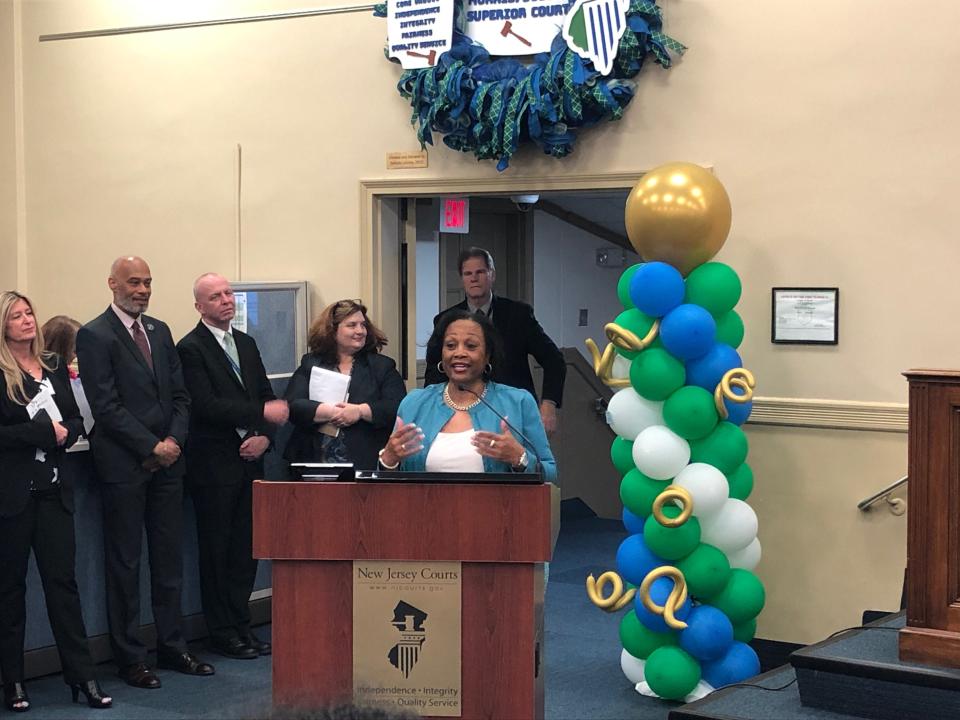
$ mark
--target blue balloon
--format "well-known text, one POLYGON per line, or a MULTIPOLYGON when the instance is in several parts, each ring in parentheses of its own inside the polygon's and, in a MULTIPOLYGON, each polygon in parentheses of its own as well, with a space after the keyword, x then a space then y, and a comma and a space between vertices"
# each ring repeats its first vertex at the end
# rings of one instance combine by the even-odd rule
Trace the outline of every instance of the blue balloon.
POLYGON ((650 262, 641 266, 635 273, 630 281, 629 294, 635 306, 652 317, 662 317, 682 303, 685 295, 685 284, 681 274, 675 267, 663 262, 650 262))
POLYGON ((705 355, 715 343, 716 323, 710 312, 698 305, 688 303, 679 305, 662 318, 659 331, 659 335, 666 349, 674 356, 684 361, 690 361, 705 355))
MULTIPOLYGON (((661 633, 674 632, 666 623, 661 615, 656 614, 647 609, 643 604, 638 591, 634 601, 635 614, 642 624, 652 631, 661 633)), ((668 577, 660 577, 652 582, 650 588, 650 596, 654 603, 660 606, 664 605, 674 585, 674 581, 668 577)), ((675 614, 676 619, 686 620, 692 609, 692 602, 689 596, 675 614)))
POLYGON ((616 558, 617 572, 624 580, 638 586, 650 571, 667 563, 662 559, 656 556, 646 545, 641 534, 632 534, 622 542, 617 551, 616 558))
POLYGON ((628 533, 632 534, 642 534, 644 529, 645 519, 631 512, 628 508, 624 507, 622 514, 623 523, 628 533))
POLYGON ((752 410, 752 400, 745 403, 734 402, 725 398, 724 404, 728 412, 728 416, 727 421, 739 426, 743 424, 748 418, 752 410))
POLYGON ((715 660, 723 656, 734 639, 733 632, 733 627, 730 621, 722 611, 710 605, 695 606, 686 620, 688 627, 679 633, 679 645, 692 656, 701 661, 710 661, 715 660))
POLYGON ((743 367, 741 358, 738 352, 730 346, 722 343, 714 343, 707 353, 700 357, 690 361, 686 365, 686 383, 704 388, 712 393, 720 382, 726 372, 734 368, 743 367))
POLYGON ((732 684, 742 682, 760 673, 760 663, 756 653, 749 645, 735 640, 720 658, 702 665, 702 679, 716 689, 732 684))

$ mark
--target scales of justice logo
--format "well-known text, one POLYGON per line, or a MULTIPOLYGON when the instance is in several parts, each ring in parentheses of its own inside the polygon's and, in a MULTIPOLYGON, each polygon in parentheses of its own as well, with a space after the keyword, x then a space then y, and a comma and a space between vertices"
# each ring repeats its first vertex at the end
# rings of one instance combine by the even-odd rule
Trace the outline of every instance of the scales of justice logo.
POLYGON ((387 657, 391 664, 402 673, 405 679, 409 677, 411 670, 419 660, 421 649, 426 639, 426 632, 423 625, 429 614, 402 600, 394 607, 394 615, 391 623, 400 634, 400 640, 389 651, 387 657))

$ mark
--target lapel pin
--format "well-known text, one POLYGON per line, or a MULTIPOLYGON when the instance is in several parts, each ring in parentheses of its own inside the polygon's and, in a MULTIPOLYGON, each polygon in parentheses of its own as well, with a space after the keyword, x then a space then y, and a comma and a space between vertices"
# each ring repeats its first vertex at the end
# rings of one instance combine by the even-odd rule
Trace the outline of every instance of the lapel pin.
POLYGON ((147 330, 152 332, 153 330, 154 332, 154 328, 153 324, 148 323, 146 326, 147 330))

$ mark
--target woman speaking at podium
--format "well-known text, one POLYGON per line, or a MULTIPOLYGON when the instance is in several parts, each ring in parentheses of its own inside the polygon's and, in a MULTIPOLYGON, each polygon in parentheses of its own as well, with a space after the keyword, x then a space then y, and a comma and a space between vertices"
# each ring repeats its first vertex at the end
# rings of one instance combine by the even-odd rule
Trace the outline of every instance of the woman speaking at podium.
POLYGON ((390 470, 467 473, 541 472, 544 480, 550 481, 556 478, 556 464, 549 446, 536 401, 528 391, 492 382, 488 379, 499 355, 499 340, 490 320, 457 308, 441 315, 428 344, 428 352, 440 346, 439 370, 448 380, 410 393, 400 404, 396 426, 379 455, 380 467, 390 470))

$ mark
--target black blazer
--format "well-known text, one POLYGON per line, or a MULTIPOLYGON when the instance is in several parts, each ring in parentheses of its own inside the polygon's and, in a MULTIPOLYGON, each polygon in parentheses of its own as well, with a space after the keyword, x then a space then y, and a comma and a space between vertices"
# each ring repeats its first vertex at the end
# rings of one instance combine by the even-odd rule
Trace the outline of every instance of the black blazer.
MULTIPOLYGON (((491 306, 492 321, 499 334, 503 344, 503 362, 493 368, 493 380, 499 383, 527 390, 537 399, 537 395, 529 365, 528 356, 532 355, 543 368, 543 398, 553 401, 559 408, 562 402, 566 370, 563 354, 545 332, 535 317, 532 307, 525 303, 494 295, 491 306)), ((441 349, 439 345, 435 348, 429 348, 426 360, 425 386, 446 381, 446 376, 438 370, 437 365, 441 358, 441 349)), ((437 315, 434 319, 434 327, 444 313, 454 309, 468 310, 467 299, 437 315)))
MULTIPOLYGON (((191 397, 191 407, 189 437, 186 448, 188 481, 205 486, 236 484, 244 480, 243 465, 247 464, 238 454, 242 439, 235 429, 244 427, 250 435, 265 435, 273 441, 275 430, 263 417, 263 404, 276 398, 266 374, 256 342, 251 336, 234 329, 233 335, 239 359, 243 385, 237 378, 222 346, 211 331, 201 322, 176 345, 181 359, 185 383, 191 397)), ((263 474, 263 456, 255 463, 259 476, 263 474)))
MULTIPOLYGON (((169 436, 183 448, 187 436, 190 399, 184 384, 180 361, 167 324, 146 315, 140 316, 151 347, 153 366, 152 372, 128 331, 109 306, 106 311, 78 330, 76 346, 82 384, 95 422, 90 438, 92 453, 101 479, 108 484, 146 480, 151 473, 140 464, 151 455, 156 444, 169 436)), ((183 455, 165 472, 172 476, 182 475, 184 470, 183 455)))
MULTIPOLYGON (((73 394, 66 366, 58 356, 53 356, 57 366, 53 372, 44 371, 44 375, 49 378, 54 390, 54 400, 63 418, 62 423, 69 431, 65 445, 58 447, 51 420, 45 411, 40 412, 31 420, 25 406, 15 403, 8 397, 5 377, 0 372, 0 463, 3 479, 0 483, 0 517, 11 517, 23 511, 29 501, 31 480, 40 479, 39 472, 49 466, 36 462, 35 455, 38 448, 48 453, 53 453, 58 467, 65 449, 74 444, 83 430, 83 422, 73 394)), ((61 503, 67 511, 74 512, 72 480, 69 474, 59 473, 61 503)))
MULTIPOLYGON (((370 405, 372 416, 370 423, 362 419, 354 425, 341 430, 349 457, 358 469, 376 469, 378 451, 384 447, 395 424, 397 408, 406 394, 406 388, 393 359, 377 353, 361 352, 355 358, 351 378, 348 403, 370 405)), ((324 366, 316 355, 309 353, 303 356, 300 366, 290 380, 285 396, 290 404, 290 420, 295 428, 284 454, 285 459, 294 462, 320 461, 320 439, 314 417, 318 403, 308 399, 310 374, 314 366, 324 366)))

